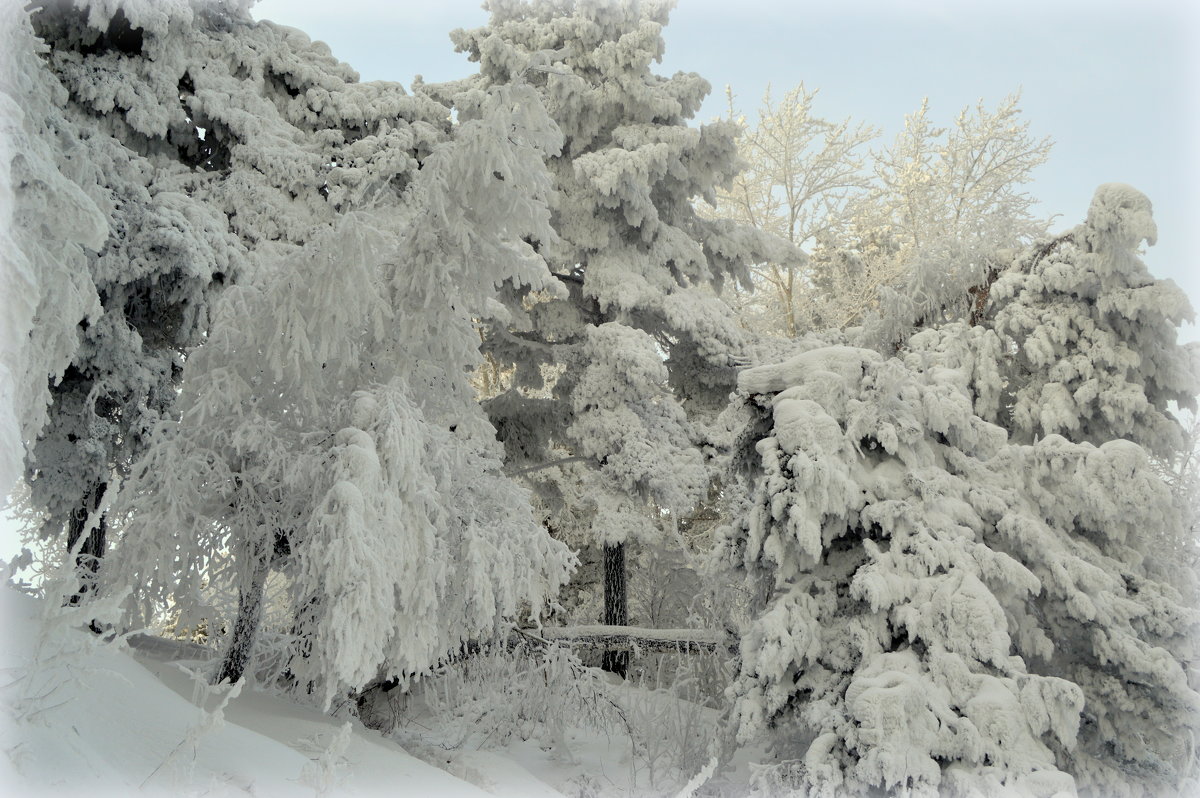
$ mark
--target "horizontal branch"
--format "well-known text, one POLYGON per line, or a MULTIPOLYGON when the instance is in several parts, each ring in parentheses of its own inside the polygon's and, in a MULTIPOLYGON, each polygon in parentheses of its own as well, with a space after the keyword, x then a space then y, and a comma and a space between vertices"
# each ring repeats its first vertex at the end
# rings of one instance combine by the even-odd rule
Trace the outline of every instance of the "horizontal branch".
POLYGON ((207 660, 214 656, 214 649, 190 641, 160 636, 143 632, 134 632, 125 638, 126 642, 142 656, 161 661, 207 660))
POLYGON ((584 625, 563 627, 544 627, 540 630, 517 630, 520 634, 547 642, 565 642, 578 646, 613 651, 637 651, 695 653, 712 653, 720 650, 735 653, 738 647, 738 637, 721 630, 693 629, 661 629, 642 627, 603 625, 584 625))
POLYGON ((561 459, 516 470, 505 472, 505 476, 514 477, 571 463, 588 461, 590 458, 584 456, 569 456, 561 459))

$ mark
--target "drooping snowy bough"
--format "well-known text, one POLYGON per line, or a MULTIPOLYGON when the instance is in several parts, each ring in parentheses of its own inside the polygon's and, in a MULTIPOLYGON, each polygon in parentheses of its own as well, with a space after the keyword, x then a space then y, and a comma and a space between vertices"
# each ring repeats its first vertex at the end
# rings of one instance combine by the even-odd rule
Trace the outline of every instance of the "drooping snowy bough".
POLYGON ((5 261, 0 273, 0 494, 7 495, 24 469, 25 441, 34 441, 46 423, 51 381, 67 370, 77 347, 76 327, 81 320, 97 318, 101 305, 87 263, 103 247, 108 234, 107 220, 95 185, 89 186, 81 153, 84 146, 63 111, 67 93, 39 61, 44 47, 36 38, 27 15, 11 3, 0 9, 0 171, 0 239, 5 261))
POLYGON ((1181 663, 1192 657, 1196 616, 1171 588, 1147 578, 1138 548, 1141 529, 1172 524, 1169 498, 1138 445, 1119 440, 1097 447, 1050 436, 1032 445, 1009 444, 1005 431, 977 417, 958 373, 922 361, 925 352, 890 360, 868 350, 821 347, 779 365, 747 370, 740 381, 746 464, 751 488, 744 519, 729 530, 728 545, 759 593, 761 611, 742 641, 736 712, 743 739, 771 722, 791 728, 804 760, 803 783, 819 795, 857 794, 873 787, 930 795, 1006 791, 1048 796, 1077 786, 1109 794, 1178 785, 1191 763, 1187 736, 1197 728, 1197 700, 1181 663))
MULTIPOLYGON (((341 691, 361 687, 376 678, 404 679, 422 672, 469 640, 492 635, 504 620, 538 614, 567 577, 573 558, 532 519, 528 494, 500 473, 500 450, 467 378, 479 357, 475 320, 509 313, 495 293, 501 281, 544 290, 551 277, 526 239, 551 240, 544 159, 562 140, 528 86, 473 92, 476 113, 450 130, 449 110, 424 96, 408 97, 397 84, 359 86, 334 75, 307 90, 303 106, 342 115, 343 121, 300 141, 346 143, 323 151, 328 173, 316 182, 317 200, 339 196, 345 207, 334 217, 322 207, 281 209, 280 223, 303 234, 274 241, 254 252, 253 270, 225 291, 213 311, 211 334, 187 359, 176 419, 160 422, 113 508, 120 538, 102 575, 113 590, 131 586, 130 618, 145 621, 169 605, 183 626, 224 621, 228 630, 225 657, 214 679, 237 680, 247 669, 286 680, 328 702, 341 691), (221 595, 236 597, 236 613, 212 605, 221 595)), ((321 75, 319 59, 295 63, 297 73, 321 75)))
MULTIPOLYGON (((993 330, 959 324, 919 332, 897 358, 848 347, 811 347, 785 362, 746 370, 739 379, 740 405, 729 411, 744 504, 726 535, 727 552, 757 596, 756 618, 742 636, 734 716, 743 740, 773 724, 783 757, 802 757, 795 785, 818 795, 862 794, 877 788, 927 795, 1024 794, 1154 795, 1196 787, 1194 740, 1200 721, 1200 701, 1190 664, 1197 659, 1197 610, 1160 577, 1162 564, 1153 562, 1155 539, 1180 536, 1178 508, 1142 446, 1110 432, 1094 443, 1018 425, 1015 435, 985 419, 1003 418, 1004 395, 1017 395, 1017 417, 1026 394, 1001 357, 1009 346, 1032 352, 1046 330, 1013 344, 993 330)), ((1152 347, 1148 357, 1176 366, 1153 372, 1139 385, 1123 431, 1166 429, 1173 421, 1155 401, 1165 380, 1176 386, 1192 379, 1178 349, 1152 347)), ((1087 362, 1077 336, 1061 336, 1063 367, 1034 373, 1029 384, 1040 386, 1087 362)), ((1129 332, 1114 313, 1120 297, 1137 300, 1137 288, 1094 298, 1105 322, 1129 332)), ((1077 315, 1045 316, 1042 324, 1095 331, 1077 315)), ((1081 402, 1095 400, 1104 420, 1115 421, 1106 401, 1075 386, 1081 402)), ((1098 255, 1077 265, 1087 275, 1107 261, 1098 255)), ((1104 354, 1095 351, 1098 379, 1105 379, 1104 354)), ((1086 439, 1087 424, 1064 425, 1086 439)), ((1084 231, 1099 227, 1095 212, 1084 231)), ((1164 436, 1145 434, 1151 446, 1164 436)))

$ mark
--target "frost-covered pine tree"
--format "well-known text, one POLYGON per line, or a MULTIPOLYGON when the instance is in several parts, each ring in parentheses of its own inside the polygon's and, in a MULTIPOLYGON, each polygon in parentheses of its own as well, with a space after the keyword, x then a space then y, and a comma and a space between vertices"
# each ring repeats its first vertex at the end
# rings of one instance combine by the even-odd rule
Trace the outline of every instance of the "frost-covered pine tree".
POLYGON ((0 494, 5 498, 24 470, 25 444, 34 440, 44 427, 51 398, 50 384, 68 368, 78 345, 76 324, 99 315, 100 303, 87 263, 104 245, 109 229, 103 200, 88 179, 84 144, 65 116, 66 91, 42 65, 44 47, 35 36, 27 14, 10 3, 0 8, 0 209, 0 247, 4 250, 0 282, 0 494))
MULTIPOLYGON (((384 184, 376 201, 353 211, 300 246, 281 246, 220 300, 209 340, 188 358, 178 422, 162 422, 116 506, 121 533, 105 583, 134 588, 130 615, 143 618, 169 604, 193 618, 210 610, 204 597, 216 588, 238 594, 238 610, 216 680, 237 680, 248 667, 283 676, 329 700, 378 678, 409 679, 473 639, 490 636, 503 619, 539 612, 569 575, 570 553, 533 521, 528 494, 500 473, 500 449, 467 379, 479 356, 475 320, 508 314, 494 296, 499 283, 543 289, 551 282, 544 263, 523 239, 553 240, 545 198, 550 188, 542 161, 561 141, 531 88, 517 85, 463 94, 460 124, 421 158, 392 153, 372 176, 384 184), (282 583, 283 618, 275 650, 255 653, 267 579, 274 573, 282 583)), ((397 114, 380 127, 380 142, 421 140, 423 121, 397 114)), ((382 91, 377 101, 396 107, 382 91)))
MULTIPOLYGON (((501 367, 514 369, 510 386, 485 404, 504 442, 510 469, 525 473, 546 509, 550 529, 573 544, 604 548, 607 623, 624 623, 624 543, 661 535, 660 508, 679 514, 703 497, 707 484, 702 419, 716 414, 734 382, 730 356, 743 354, 745 342, 727 310, 701 286, 746 279, 749 253, 764 244, 761 235, 723 220, 700 218, 692 207, 693 197, 713 198, 714 187, 729 180, 737 165, 731 124, 687 125, 710 86, 696 74, 655 75, 650 68, 661 56, 669 2, 525 2, 495 0, 489 27, 451 34, 459 48, 481 64, 477 85, 492 87, 527 81, 537 87, 564 138, 562 152, 547 161, 556 188, 550 205, 556 238, 533 241, 558 283, 552 290, 508 289, 523 311, 486 331, 485 350, 501 367)), ((446 84, 437 90, 449 97, 460 87, 446 84)), ((611 657, 607 667, 620 671, 624 665, 611 657)))
POLYGON ((298 31, 251 19, 242 2, 131 2, 118 3, 52 3, 33 11, 32 23, 49 48, 31 72, 43 74, 65 121, 59 147, 108 215, 107 240, 87 264, 101 300, 101 311, 75 328, 76 349, 69 369, 53 378, 50 418, 26 462, 33 503, 48 512, 47 537, 66 529, 68 545, 90 529, 82 554, 94 565, 104 548, 104 518, 97 513, 111 485, 145 446, 147 430, 171 414, 185 351, 207 331, 212 295, 253 269, 255 254, 306 241, 341 213, 377 193, 403 190, 388 177, 407 173, 414 158, 427 152, 446 124, 433 102, 406 96, 393 84, 358 84, 356 74, 298 31), (382 124, 399 114, 425 121, 399 129, 382 124))
POLYGON ((1171 458, 1185 442, 1182 429, 1170 405, 1195 408, 1200 389, 1200 347, 1177 345, 1177 325, 1194 317, 1186 296, 1172 280, 1155 280, 1139 256, 1141 242, 1155 243, 1157 232, 1149 199, 1135 189, 1119 183, 1098 187, 1083 225, 1039 246, 997 280, 991 290, 992 327, 1016 346, 1007 368, 1011 428, 1018 440, 1029 441, 1052 434, 1097 444, 1120 438, 1135 441, 1158 455, 1171 458))
POLYGON ((1190 744, 1200 722, 1200 701, 1185 666, 1196 657, 1196 614, 1174 589, 1150 577, 1144 564, 1147 531, 1179 524, 1167 490, 1140 446, 1120 439, 1096 446, 1049 435, 1035 443, 1017 444, 975 412, 982 399, 968 352, 988 349, 953 345, 962 330, 954 326, 916 336, 903 360, 849 347, 815 347, 783 363, 746 370, 738 381, 743 402, 734 413, 744 504, 727 533, 729 552, 758 598, 755 618, 743 633, 733 715, 743 741, 773 726, 778 756, 798 762, 788 774, 800 795, 865 795, 877 790, 925 795, 1154 795, 1196 784, 1190 744))

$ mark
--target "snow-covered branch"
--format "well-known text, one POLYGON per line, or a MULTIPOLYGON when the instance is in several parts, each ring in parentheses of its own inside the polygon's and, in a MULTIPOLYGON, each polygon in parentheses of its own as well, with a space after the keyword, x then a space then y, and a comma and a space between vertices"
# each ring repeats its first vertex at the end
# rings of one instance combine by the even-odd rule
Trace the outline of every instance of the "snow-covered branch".
POLYGON ((558 627, 545 627, 540 630, 518 630, 521 635, 550 642, 568 642, 574 645, 604 650, 658 652, 678 652, 697 653, 736 652, 739 640, 736 636, 724 630, 690 629, 685 628, 667 629, 596 624, 558 627))

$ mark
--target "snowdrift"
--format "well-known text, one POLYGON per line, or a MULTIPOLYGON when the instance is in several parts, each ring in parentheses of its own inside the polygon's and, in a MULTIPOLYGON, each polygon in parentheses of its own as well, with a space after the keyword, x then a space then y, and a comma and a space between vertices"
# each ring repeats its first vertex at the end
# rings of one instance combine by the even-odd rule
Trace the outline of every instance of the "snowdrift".
POLYGON ((9 795, 202 795, 308 796, 332 793, 340 796, 411 795, 421 796, 550 795, 558 794, 515 765, 491 775, 502 783, 489 783, 490 793, 417 759, 356 720, 339 720, 281 698, 245 689, 220 710, 222 694, 207 695, 203 708, 192 701, 193 692, 205 697, 185 671, 186 664, 167 661, 172 650, 146 654, 119 643, 105 644, 71 626, 61 612, 51 611, 44 625, 45 603, 3 587, 0 598, 6 641, 2 655, 4 724, 0 732, 0 784, 9 795))

